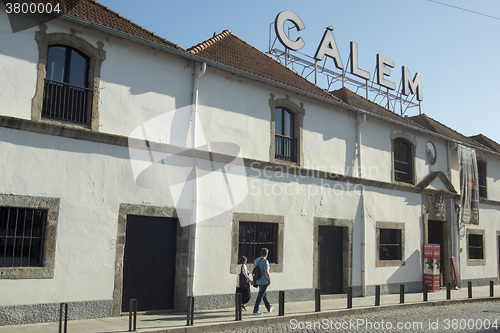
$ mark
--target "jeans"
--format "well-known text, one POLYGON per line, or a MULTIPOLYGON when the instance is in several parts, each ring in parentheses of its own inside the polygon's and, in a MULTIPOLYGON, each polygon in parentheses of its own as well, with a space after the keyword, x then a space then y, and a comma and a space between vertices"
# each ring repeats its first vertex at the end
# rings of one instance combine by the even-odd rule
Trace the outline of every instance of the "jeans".
POLYGON ((253 312, 258 312, 259 310, 259 306, 262 300, 263 300, 268 312, 271 306, 267 298, 267 294, 266 289, 267 291, 268 284, 265 285, 259 285, 259 290, 257 298, 255 304, 253 312))

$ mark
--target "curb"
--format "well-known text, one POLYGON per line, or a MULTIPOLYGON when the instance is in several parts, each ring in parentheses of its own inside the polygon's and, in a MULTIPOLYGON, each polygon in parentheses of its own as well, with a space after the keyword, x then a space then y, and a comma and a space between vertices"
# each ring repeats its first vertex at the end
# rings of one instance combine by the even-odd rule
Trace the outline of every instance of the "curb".
POLYGON ((141 330, 142 332, 151 333, 164 333, 168 332, 175 333, 195 333, 221 331, 226 331, 234 329, 250 328, 257 324, 261 326, 289 323, 292 318, 298 321, 315 321, 331 317, 337 317, 349 315, 354 315, 406 308, 414 308, 430 306, 440 306, 464 303, 491 302, 500 301, 500 297, 488 297, 486 298, 445 300, 397 304, 364 307, 351 309, 333 310, 318 312, 309 312, 270 318, 262 318, 248 319, 240 321, 232 321, 213 324, 201 324, 199 325, 171 328, 147 330, 148 331, 141 330))

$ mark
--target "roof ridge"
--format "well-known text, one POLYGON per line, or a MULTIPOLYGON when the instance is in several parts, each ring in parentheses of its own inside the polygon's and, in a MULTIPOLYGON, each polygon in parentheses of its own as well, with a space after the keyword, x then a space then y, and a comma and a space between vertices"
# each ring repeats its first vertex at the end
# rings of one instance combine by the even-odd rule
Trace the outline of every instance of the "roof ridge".
MULTIPOLYGON (((93 3, 101 7, 105 10, 114 15, 140 29, 152 36, 161 40, 166 43, 174 46, 179 49, 182 49, 179 45, 172 42, 163 37, 160 36, 153 32, 138 24, 122 15, 121 14, 102 4, 96 0, 86 0, 93 3)), ((70 15, 74 16, 75 15, 69 14, 70 15)), ((112 29, 115 30, 117 29, 112 29)))
POLYGON ((192 54, 195 54, 205 49, 214 44, 218 41, 230 35, 233 35, 230 30, 226 29, 219 34, 215 35, 212 37, 198 44, 187 49, 187 53, 188 52, 192 54))

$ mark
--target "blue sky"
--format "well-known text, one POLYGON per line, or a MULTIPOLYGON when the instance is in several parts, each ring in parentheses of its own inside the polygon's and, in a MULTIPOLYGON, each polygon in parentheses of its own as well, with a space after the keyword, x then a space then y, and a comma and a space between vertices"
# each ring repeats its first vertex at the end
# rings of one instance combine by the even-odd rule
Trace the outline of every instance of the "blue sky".
MULTIPOLYGON (((345 66, 349 55, 349 44, 351 40, 358 43, 359 67, 368 71, 373 75, 376 63, 376 54, 380 53, 396 62, 390 78, 399 85, 401 66, 407 66, 412 74, 421 72, 423 92, 422 112, 467 136, 482 133, 500 143, 500 104, 498 100, 500 93, 500 37, 500 0, 437 0, 440 4, 432 0, 386 0, 312 1, 282 0, 268 1, 257 0, 244 2, 219 0, 203 1, 128 0, 99 0, 106 6, 163 37, 185 48, 195 45, 226 29, 262 51, 268 51, 270 25, 278 13, 284 10, 294 11, 304 22, 306 29, 291 35, 304 38, 306 45, 300 52, 313 57, 327 26, 333 25, 335 39, 345 66)), ((411 109, 406 113, 411 116, 418 113, 418 109, 411 109)))

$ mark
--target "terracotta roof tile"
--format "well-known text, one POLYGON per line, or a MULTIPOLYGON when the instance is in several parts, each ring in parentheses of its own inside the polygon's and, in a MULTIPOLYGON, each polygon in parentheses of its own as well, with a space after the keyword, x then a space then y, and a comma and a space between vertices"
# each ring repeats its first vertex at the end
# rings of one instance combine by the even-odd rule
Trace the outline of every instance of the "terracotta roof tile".
POLYGON ((397 114, 362 96, 357 94, 349 89, 345 87, 331 92, 331 94, 335 96, 340 99, 344 103, 358 108, 366 111, 371 112, 390 119, 410 125, 414 127, 422 127, 404 117, 397 114))
POLYGON ((436 133, 447 137, 457 141, 462 142, 469 145, 478 147, 480 148, 492 150, 491 148, 460 133, 452 129, 445 125, 430 117, 425 114, 414 116, 407 118, 412 121, 431 131, 436 133))
POLYGON ((100 25, 137 37, 174 48, 183 50, 181 47, 161 37, 117 13, 116 12, 94 0, 29 0, 34 3, 51 3, 54 5, 58 3, 60 4, 60 8, 63 13, 100 25))
POLYGON ((319 87, 293 71, 251 45, 237 37, 228 30, 226 30, 221 33, 203 42, 186 50, 191 53, 243 71, 249 73, 289 86, 333 100, 338 100, 338 99, 319 87))
POLYGON ((482 134, 478 134, 478 135, 468 137, 475 141, 499 153, 500 153, 500 144, 499 144, 491 139, 482 134))

